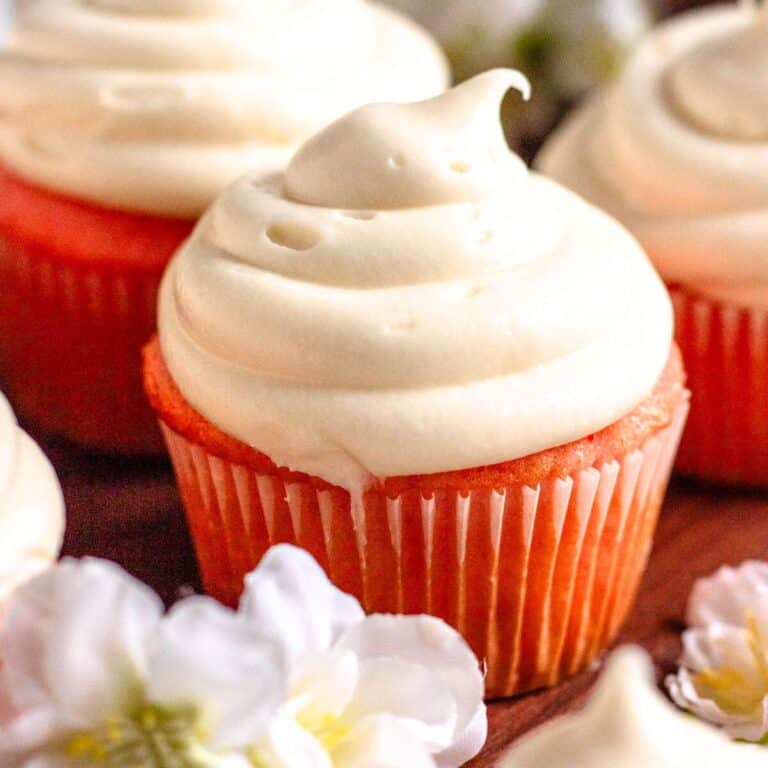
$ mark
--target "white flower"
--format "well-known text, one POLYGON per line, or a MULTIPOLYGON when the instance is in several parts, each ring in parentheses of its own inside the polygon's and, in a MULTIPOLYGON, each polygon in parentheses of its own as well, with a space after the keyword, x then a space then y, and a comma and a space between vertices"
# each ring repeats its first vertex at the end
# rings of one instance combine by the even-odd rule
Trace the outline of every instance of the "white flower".
POLYGON ((251 755, 258 768, 455 768, 478 753, 485 740, 487 726, 482 679, 477 660, 459 635, 439 620, 429 617, 373 616, 366 619, 358 603, 332 586, 319 566, 303 551, 288 547, 278 547, 269 552, 259 569, 248 578, 241 611, 264 635, 280 645, 289 661, 290 695, 251 755))
POLYGON ((747 561, 737 568, 726 566, 722 567, 710 577, 699 579, 693 587, 687 608, 686 621, 690 627, 705 627, 712 624, 718 623, 734 626, 743 626, 748 615, 756 610, 768 612, 768 563, 757 561, 747 561))
POLYGON ((4 726, 0 731, 0 764, 5 768, 64 768, 96 765, 111 768, 176 765, 188 768, 247 765, 242 756, 262 732, 284 697, 285 661, 279 648, 263 640, 243 618, 207 598, 195 597, 183 601, 165 617, 158 596, 115 566, 104 561, 66 561, 20 588, 12 597, 3 630, 0 697, 4 726))
POLYGON ((240 612, 235 613, 204 597, 186 598, 166 615, 156 595, 114 565, 98 560, 66 561, 19 589, 11 599, 0 646, 0 767, 5 768, 289 768, 455 768, 478 752, 486 737, 486 715, 482 700, 483 684, 476 660, 458 634, 439 621, 424 617, 365 617, 357 601, 333 588, 311 556, 292 547, 277 547, 249 578, 240 612))
POLYGON ((683 634, 683 655, 679 672, 666 681, 671 695, 677 704, 704 719, 721 726, 734 738, 759 741, 768 736, 768 564, 750 561, 737 568, 724 567, 712 576, 698 581, 692 592, 687 611, 688 622, 692 627, 683 634))

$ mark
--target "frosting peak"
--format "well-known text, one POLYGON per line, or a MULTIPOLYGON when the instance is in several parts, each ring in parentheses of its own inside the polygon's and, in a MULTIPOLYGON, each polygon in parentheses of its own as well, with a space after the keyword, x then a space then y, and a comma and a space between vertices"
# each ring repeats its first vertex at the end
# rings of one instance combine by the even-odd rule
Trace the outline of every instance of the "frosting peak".
POLYGON ((341 115, 371 99, 412 101, 440 93, 448 80, 445 59, 435 43, 412 22, 385 7, 362 0, 26 0, 18 9, 7 49, 0 56, 0 160, 18 174, 46 187, 110 207, 190 218, 198 217, 221 189, 248 168, 264 172, 283 169, 300 143, 341 115))
POLYGON ((689 768, 692 764, 704 768, 721 768, 728 765, 753 768, 765 765, 765 750, 751 745, 735 744, 715 729, 679 712, 663 697, 654 684, 650 659, 640 649, 628 647, 615 652, 609 660, 589 702, 581 712, 561 718, 543 726, 521 740, 500 763, 500 768, 646 768, 689 768))
POLYGON ((668 359, 672 330, 670 299, 637 243, 615 223, 562 188, 532 173, 505 146, 498 107, 506 89, 527 86, 517 73, 494 72, 464 84, 443 97, 412 106, 368 106, 337 123, 301 149, 283 179, 249 175, 225 190, 167 270, 161 294, 159 324, 161 348, 170 372, 185 398, 214 424, 272 457, 279 464, 317 476, 352 490, 391 476, 460 470, 507 461, 584 437, 624 416, 652 391, 668 359))
POLYGON ((308 141, 297 153, 285 173, 283 185, 284 195, 298 202, 321 206, 354 209, 390 209, 467 202, 484 198, 509 186, 515 173, 522 178, 528 173, 521 159, 509 151, 499 117, 502 99, 510 89, 518 89, 527 100, 530 96, 530 84, 521 73, 510 70, 494 70, 479 76, 433 99, 415 104, 371 104, 344 117, 308 141))

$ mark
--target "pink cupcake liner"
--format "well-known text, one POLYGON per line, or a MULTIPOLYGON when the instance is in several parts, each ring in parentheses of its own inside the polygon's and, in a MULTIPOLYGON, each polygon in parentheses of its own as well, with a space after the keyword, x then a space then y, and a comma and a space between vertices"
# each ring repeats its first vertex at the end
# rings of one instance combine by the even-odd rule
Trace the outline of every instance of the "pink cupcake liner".
POLYGON ((159 270, 138 270, 125 274, 108 267, 70 265, 18 243, 11 245, 0 239, 0 381, 20 416, 44 431, 61 434, 88 447, 111 452, 161 453, 162 442, 153 413, 147 403, 141 381, 141 348, 155 331, 159 270))
POLYGON ((615 637, 630 608, 647 561, 653 534, 688 409, 687 396, 677 409, 672 423, 625 457, 560 478, 550 478, 535 488, 518 483, 495 489, 478 489, 465 494, 444 489, 425 496, 415 489, 392 498, 373 490, 354 500, 343 489, 318 489, 309 482, 291 482, 223 460, 162 424, 178 478, 207 591, 229 604, 237 602, 245 576, 273 544, 290 542, 311 551, 339 587, 356 595, 369 612, 435 614, 460 630, 487 668, 487 696, 506 696, 552 684, 585 668, 615 637))

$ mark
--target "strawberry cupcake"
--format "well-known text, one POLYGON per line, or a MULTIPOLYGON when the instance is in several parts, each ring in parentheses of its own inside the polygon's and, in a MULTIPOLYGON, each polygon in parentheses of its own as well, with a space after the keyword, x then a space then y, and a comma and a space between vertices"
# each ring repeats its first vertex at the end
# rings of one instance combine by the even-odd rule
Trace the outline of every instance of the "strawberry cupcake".
POLYGON ((283 167, 301 142, 349 109, 375 98, 415 100, 439 93, 447 83, 446 63, 435 43, 410 21, 380 6, 360 0, 225 0, 31 0, 21 3, 0 62, 0 376, 16 409, 31 423, 100 451, 130 453, 152 452, 163 444, 141 390, 140 350, 156 329, 156 293, 166 262, 192 230, 195 220, 224 186, 249 167, 263 172, 283 167))
POLYGON ((728 484, 768 486, 768 405, 764 394, 768 387, 768 218, 768 101, 765 85, 768 74, 768 12, 755 2, 693 10, 661 26, 641 47, 616 85, 577 112, 546 145, 537 163, 542 170, 617 217, 638 237, 670 288, 676 312, 676 334, 690 378, 694 404, 677 463, 681 473, 728 484))
POLYGON ((357 595, 369 611, 434 614, 460 629, 488 669, 488 695, 507 695, 554 683, 586 666, 617 634, 642 574, 687 405, 682 366, 672 342, 672 311, 666 291, 638 245, 619 225, 563 188, 529 171, 504 143, 499 105, 509 89, 529 90, 520 74, 498 69, 423 104, 375 104, 351 113, 303 145, 283 175, 245 177, 221 195, 169 267, 160 293, 159 340, 146 349, 145 385, 160 418, 175 466, 208 591, 227 602, 236 601, 245 575, 273 543, 291 542, 310 550, 340 587, 357 595))
POLYGON ((60 552, 64 523, 64 507, 62 493, 52 467, 36 444, 19 427, 6 399, 0 393, 0 618, 3 612, 3 605, 13 589, 54 562, 60 552))

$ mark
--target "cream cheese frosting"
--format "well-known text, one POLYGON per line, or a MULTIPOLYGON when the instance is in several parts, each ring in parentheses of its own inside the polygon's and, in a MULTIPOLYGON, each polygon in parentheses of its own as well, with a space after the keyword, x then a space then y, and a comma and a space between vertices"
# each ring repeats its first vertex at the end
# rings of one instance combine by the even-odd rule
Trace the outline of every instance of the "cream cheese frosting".
POLYGON ((5 599, 13 588, 51 564, 59 554, 64 526, 64 507, 62 494, 52 467, 39 448, 26 433, 20 429, 8 403, 0 393, 0 613, 5 599))
POLYGON ((529 170, 506 145, 499 116, 501 101, 511 87, 527 92, 528 85, 519 73, 498 69, 469 81, 439 97, 419 104, 374 104, 351 113, 306 143, 282 176, 249 175, 230 187, 216 202, 168 268, 161 291, 158 330, 164 359, 182 394, 202 415, 226 432, 268 454, 276 463, 354 490, 386 477, 464 469, 507 461, 581 438, 622 418, 652 391, 668 359, 672 333, 671 307, 665 289, 638 244, 618 224, 565 189, 529 170))
POLYGON ((577 112, 546 145, 537 163, 541 170, 616 216, 637 236, 667 282, 681 284, 714 299, 768 309, 768 260, 765 247, 768 235, 768 12, 752 2, 694 10, 665 23, 644 42, 617 83, 577 112))
POLYGON ((767 749, 732 742, 716 729, 679 712, 663 697, 654 684, 650 660, 640 648, 626 647, 614 653, 584 710, 544 725, 521 740, 499 764, 499 768, 688 768, 722 768, 726 766, 757 768, 768 764, 767 749))
POLYGON ((0 160, 13 171, 48 188, 113 208, 192 218, 199 216, 221 189, 248 168, 260 171, 282 169, 301 142, 348 110, 372 100, 419 100, 438 93, 447 85, 447 64, 435 42, 412 22, 385 7, 360 0, 29 0, 19 4, 6 52, 0 55, 0 160))

